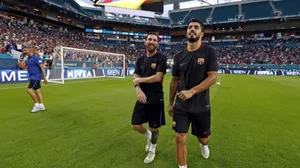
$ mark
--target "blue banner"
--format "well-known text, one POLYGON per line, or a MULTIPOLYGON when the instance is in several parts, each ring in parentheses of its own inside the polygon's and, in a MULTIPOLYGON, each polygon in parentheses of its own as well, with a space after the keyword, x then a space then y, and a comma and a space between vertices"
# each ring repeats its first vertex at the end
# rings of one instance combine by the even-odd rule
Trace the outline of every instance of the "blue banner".
POLYGON ((103 74, 105 74, 105 76, 122 76, 122 69, 103 69, 103 74))
POLYGON ((28 74, 26 70, 0 70, 0 83, 18 82, 24 82, 28 81, 28 74))
POLYGON ((269 69, 265 70, 249 69, 219 69, 218 72, 220 74, 234 74, 251 75, 270 75, 275 76, 273 75, 280 76, 300 76, 300 69, 269 69))
MULTIPOLYGON (((117 69, 117 68, 108 69, 110 68, 107 68, 103 69, 84 69, 68 70, 64 70, 64 78, 67 79, 72 79, 89 78, 100 77, 104 76, 115 77, 119 77, 124 76, 121 68, 117 69)), ((25 82, 29 81, 29 76, 27 72, 27 70, 0 70, 0 83, 6 83, 21 82, 25 82)), ((47 78, 51 80, 52 79, 57 78, 61 76, 61 70, 59 69, 54 71, 47 70, 46 72, 47 78)))
MULTIPOLYGON (((288 76, 300 76, 300 69, 281 69, 283 70, 277 69, 260 70, 256 69, 235 69, 231 68, 233 69, 219 69, 218 72, 220 74, 233 74, 250 75, 267 75, 288 76)), ((127 72, 127 76, 133 76, 134 72, 134 68, 129 68, 127 72)), ((171 69, 168 69, 167 72, 170 73, 171 71, 171 69)))
MULTIPOLYGON (((103 69, 82 69, 68 70, 64 70, 64 78, 67 79, 91 78, 104 76, 119 77, 123 76, 123 69, 119 68, 107 68, 103 69)), ((250 70, 242 69, 219 69, 218 72, 220 74, 230 74, 253 75, 269 75, 276 76, 274 75, 281 76, 300 76, 300 70, 293 69, 287 70, 258 70, 248 69, 250 70)), ((29 77, 27 71, 25 70, 0 70, 0 83, 26 82, 29 81, 29 77)), ((59 70, 52 71, 48 70, 46 71, 48 80, 49 79, 53 79, 55 77, 60 77, 61 73, 61 70, 57 69, 59 70)), ((127 76, 133 76, 134 72, 134 68, 129 68, 127 71, 127 76)), ((167 70, 168 73, 171 70, 167 70)))
POLYGON ((135 68, 128 68, 127 72, 127 76, 133 76, 134 74, 135 68))

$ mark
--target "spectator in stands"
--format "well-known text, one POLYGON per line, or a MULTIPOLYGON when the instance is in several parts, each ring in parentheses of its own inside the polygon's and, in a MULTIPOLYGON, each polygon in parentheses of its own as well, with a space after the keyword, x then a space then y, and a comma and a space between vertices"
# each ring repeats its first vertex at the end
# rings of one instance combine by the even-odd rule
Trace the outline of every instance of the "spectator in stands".
MULTIPOLYGON (((91 39, 82 35, 82 32, 68 32, 52 29, 38 25, 28 24, 8 18, 0 15, 0 39, 2 39, 2 52, 8 52, 16 49, 20 46, 34 45, 39 47, 39 55, 45 59, 51 59, 56 55, 52 53, 54 48, 59 45, 76 48, 101 51, 125 54, 127 63, 134 63, 136 57, 142 56, 145 50, 141 42, 115 41, 103 39, 91 39), (25 35, 21 37, 16 37, 17 33, 25 35)), ((280 65, 285 64, 300 65, 300 38, 284 37, 280 39, 262 40, 252 40, 246 39, 233 42, 214 42, 207 39, 206 43, 217 48, 219 54, 218 57, 219 64, 238 64, 242 65, 249 64, 275 64, 280 65)), ((69 60, 93 61, 99 64, 107 58, 100 55, 95 55, 94 57, 85 55, 82 53, 69 53, 63 57, 64 59, 69 60)), ((177 54, 182 48, 182 41, 177 44, 160 44, 159 52, 160 52, 170 58, 177 54)))

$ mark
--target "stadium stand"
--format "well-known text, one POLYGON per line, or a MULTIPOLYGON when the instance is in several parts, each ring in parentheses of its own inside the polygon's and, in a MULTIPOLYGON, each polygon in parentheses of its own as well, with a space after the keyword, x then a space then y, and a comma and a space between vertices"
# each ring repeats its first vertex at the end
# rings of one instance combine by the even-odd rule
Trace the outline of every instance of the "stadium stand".
POLYGON ((182 11, 178 12, 170 13, 170 19, 176 24, 177 24, 181 21, 183 21, 185 17, 188 13, 188 11, 182 11))
POLYGON ((238 5, 232 5, 234 6, 222 7, 217 7, 215 8, 213 13, 212 20, 214 22, 219 22, 228 21, 228 19, 232 18, 236 18, 238 15, 239 14, 238 5))
POLYGON ((210 14, 212 10, 212 8, 206 8, 208 9, 198 10, 191 10, 189 14, 188 15, 185 20, 188 21, 193 18, 195 18, 203 22, 206 22, 206 19, 209 18, 210 14))
POLYGON ((174 10, 170 12, 170 18, 173 22, 174 25, 179 24, 187 23, 191 18, 196 18, 200 20, 205 23, 213 23, 232 22, 243 21, 256 20, 260 20, 270 18, 274 18, 275 14, 274 11, 282 11, 280 16, 284 17, 289 16, 299 16, 300 11, 298 7, 300 5, 300 1, 294 0, 276 1, 272 1, 264 0, 262 1, 245 1, 233 3, 223 4, 218 5, 211 7, 201 7, 189 9, 184 9, 174 10), (242 15, 244 17, 238 17, 242 15))
MULTIPOLYGON (((65 32, 61 32, 57 30, 49 30, 49 28, 38 26, 27 25, 17 21, 13 21, 1 17, 1 28, 2 32, 8 32, 5 34, 1 34, 3 39, 5 35, 9 39, 14 40, 17 45, 22 45, 22 46, 30 44, 38 47, 40 52, 40 56, 46 59, 51 59, 53 48, 58 45, 62 45, 64 46, 78 48, 126 54, 127 63, 133 63, 137 57, 143 55, 144 52, 143 43, 137 42, 128 42, 112 40, 98 39, 93 39, 86 37, 79 33, 65 32), (25 34, 25 37, 13 38, 13 34, 25 34)), ((277 39, 264 41, 250 40, 246 40, 234 42, 211 42, 208 44, 214 46, 217 48, 219 55, 219 62, 222 64, 273 64, 280 65, 284 64, 295 65, 300 65, 300 44, 299 46, 300 39, 292 38, 275 40, 277 39)), ((184 43, 179 43, 175 44, 160 44, 160 51, 171 58, 186 46, 184 43)), ((93 61, 92 57, 88 56, 74 54, 73 57, 69 54, 65 59, 76 60, 84 60, 93 61)), ((5 41, 0 45, 5 46, 10 45, 9 40, 5 41)), ((2 53, 8 52, 8 47, 0 49, 4 52, 2 53)), ((6 54, 5 58, 12 57, 6 54)))
POLYGON ((89 15, 95 17, 97 17, 102 16, 102 11, 93 9, 85 9, 85 12, 89 15))
POLYGON ((281 0, 279 1, 274 1, 272 2, 277 10, 279 10, 284 14, 282 15, 287 16, 292 15, 290 16, 299 15, 300 13, 300 8, 299 10, 300 2, 299 0, 287 0, 283 1, 281 0))
POLYGON ((170 20, 169 19, 161 18, 156 18, 159 23, 160 24, 165 25, 169 25, 170 24, 170 20))
MULTIPOLYGON (((125 54, 127 63, 134 63, 136 58, 144 54, 144 50, 143 43, 134 41, 127 41, 127 39, 113 39, 105 37, 96 38, 90 38, 82 34, 82 32, 62 31, 39 25, 27 25, 20 21, 6 17, 0 16, 0 26, 1 36, 0 53, 5 53, 0 55, 0 59, 13 59, 11 55, 11 50, 17 50, 21 51, 22 46, 30 45, 35 46, 39 49, 40 56, 47 60, 51 60, 54 47, 60 45, 67 47, 86 49, 125 54), (24 36, 16 37, 15 34, 24 34, 24 36)), ((260 64, 283 65, 300 65, 300 53, 299 38, 288 37, 281 39, 274 36, 272 39, 264 40, 258 40, 254 38, 236 41, 235 39, 231 41, 219 39, 217 41, 205 40, 204 42, 217 48, 219 55, 219 62, 224 65, 241 64, 260 64)), ((192 18, 196 18, 204 22, 210 20, 213 22, 225 22, 236 18, 242 13, 246 20, 261 18, 272 17, 274 9, 282 11, 283 15, 291 15, 299 13, 299 9, 294 5, 291 6, 290 3, 295 3, 300 5, 298 1, 294 0, 288 0, 286 1, 277 1, 241 2, 230 4, 224 4, 211 7, 204 7, 192 9, 185 9, 170 11, 170 17, 174 24, 184 24, 192 18)), ((59 0, 50 0, 46 2, 59 6, 63 4, 66 9, 83 15, 87 15, 91 17, 101 17, 103 11, 93 9, 83 8, 72 0, 63 1, 59 0)), ((175 43, 161 44, 159 50, 169 58, 172 58, 185 47, 184 42, 173 42, 175 43)), ((82 55, 74 53, 68 53, 64 59, 94 61, 96 57, 89 55, 82 55)), ((155 24, 162 25, 168 25, 172 22, 168 19, 158 17, 155 24)), ((103 61, 106 60, 102 58, 97 61, 103 61)))
POLYGON ((261 18, 268 18, 273 17, 273 14, 271 6, 268 0, 264 2, 248 3, 242 4, 242 13, 244 14, 245 20, 249 20, 261 18), (257 12, 258 11, 260 12, 257 12))

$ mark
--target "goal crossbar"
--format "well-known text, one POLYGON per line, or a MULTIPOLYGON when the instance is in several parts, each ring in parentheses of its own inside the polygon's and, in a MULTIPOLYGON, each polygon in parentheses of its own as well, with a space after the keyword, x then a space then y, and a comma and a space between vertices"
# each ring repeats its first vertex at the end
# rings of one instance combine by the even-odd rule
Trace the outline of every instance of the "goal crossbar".
MULTIPOLYGON (((50 82, 63 84, 65 80, 78 79, 84 79, 99 78, 103 77, 116 78, 125 78, 125 63, 126 59, 124 54, 114 53, 99 51, 83 49, 68 47, 60 46, 56 46, 54 50, 54 54, 58 55, 59 60, 55 55, 52 61, 52 66, 50 74, 54 74, 55 77, 51 79, 48 78, 49 83, 50 82), (68 61, 75 61, 73 60, 65 60, 65 56, 66 52, 64 51, 69 51, 73 52, 97 54, 100 54, 100 58, 108 58, 112 66, 110 67, 101 67, 100 69, 96 69, 97 72, 101 71, 102 76, 98 74, 96 76, 94 71, 94 75, 89 77, 85 76, 70 78, 65 78, 64 76, 71 71, 85 71, 84 73, 88 72, 86 71, 92 72, 92 67, 89 71, 88 68, 80 68, 79 66, 77 70, 75 66, 75 70, 71 69, 70 70, 66 69, 65 65, 65 61, 67 61, 66 65, 67 63, 68 65, 68 61), (110 60, 111 56, 116 57, 118 58, 116 59, 122 62, 114 62, 110 60), (117 71, 119 75, 115 75, 113 71, 117 71), (56 63, 60 63, 62 65, 60 65, 56 63), (67 72, 64 71, 69 71, 67 72)), ((98 64, 95 62, 91 64, 98 64)), ((81 61, 87 63, 89 62, 81 61)), ((77 75, 79 74, 75 74, 75 76, 77 75)), ((46 76, 49 77, 49 75, 46 76)))
POLYGON ((65 49, 74 50, 86 52, 97 53, 107 54, 111 54, 117 56, 124 56, 124 54, 113 53, 107 52, 98 51, 92 50, 81 49, 69 47, 61 47, 61 50, 65 49))

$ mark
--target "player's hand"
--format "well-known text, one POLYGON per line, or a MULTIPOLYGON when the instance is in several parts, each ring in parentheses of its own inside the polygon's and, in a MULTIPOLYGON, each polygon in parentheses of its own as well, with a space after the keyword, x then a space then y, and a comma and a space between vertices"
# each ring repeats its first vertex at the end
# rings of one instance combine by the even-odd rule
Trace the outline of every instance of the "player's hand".
POLYGON ((169 105, 168 110, 169 116, 172 117, 173 117, 173 105, 169 105))
POLYGON ((191 98, 193 95, 193 93, 189 90, 184 90, 182 91, 177 94, 179 98, 183 100, 187 100, 191 98))
POLYGON ((44 81, 44 84, 48 84, 48 82, 46 78, 44 81))
POLYGON ((134 86, 136 86, 140 84, 140 78, 134 78, 133 83, 134 86))
POLYGON ((144 105, 147 101, 147 98, 143 91, 140 89, 137 91, 137 99, 139 103, 143 103, 144 105))

